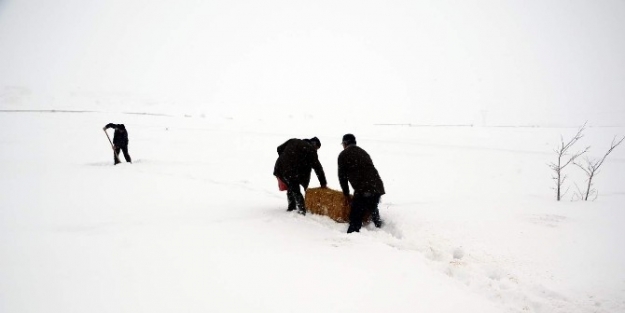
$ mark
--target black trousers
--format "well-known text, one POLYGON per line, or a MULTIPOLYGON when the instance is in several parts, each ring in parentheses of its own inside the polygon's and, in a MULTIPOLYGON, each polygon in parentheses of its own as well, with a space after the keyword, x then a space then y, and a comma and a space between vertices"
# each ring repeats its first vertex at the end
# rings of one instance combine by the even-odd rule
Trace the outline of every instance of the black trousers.
POLYGON ((287 186, 287 193, 288 207, 287 211, 292 211, 297 209, 299 214, 306 214, 305 201, 303 196, 300 190, 300 186, 299 182, 294 181, 286 179, 282 179, 287 186))
POLYGON ((126 161, 132 163, 131 158, 128 152, 128 146, 126 145, 122 146, 115 146, 114 153, 114 163, 116 164, 121 163, 119 160, 120 149, 123 153, 124 157, 126 161))
POLYGON ((382 195, 376 194, 367 193, 361 194, 355 193, 351 205, 351 209, 349 218, 350 220, 350 224, 348 229, 348 233, 354 232, 358 232, 362 226, 363 217, 366 212, 370 212, 372 220, 376 227, 381 227, 381 221, 378 206, 381 196, 382 195))

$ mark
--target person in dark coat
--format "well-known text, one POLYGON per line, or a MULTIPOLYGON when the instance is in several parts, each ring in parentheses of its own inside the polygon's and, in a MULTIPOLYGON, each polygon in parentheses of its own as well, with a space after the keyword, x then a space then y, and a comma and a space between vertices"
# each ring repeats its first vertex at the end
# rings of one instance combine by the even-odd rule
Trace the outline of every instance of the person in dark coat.
POLYGON ((128 152, 128 142, 129 144, 128 133, 124 124, 117 124, 109 123, 103 128, 105 131, 110 128, 114 129, 113 147, 114 153, 114 164, 122 163, 119 161, 119 157, 120 149, 123 153, 124 157, 127 162, 132 163, 131 158, 128 152))
POLYGON ((385 192, 382 180, 369 155, 366 151, 356 145, 356 137, 352 134, 347 134, 343 136, 342 143, 344 150, 338 155, 338 176, 340 185, 345 198, 345 202, 349 203, 349 182, 355 191, 351 202, 350 223, 347 233, 358 232, 362 226, 363 214, 370 211, 372 220, 377 228, 382 227, 378 206, 381 197, 385 192))
POLYGON ((300 190, 300 185, 307 191, 310 180, 311 170, 313 168, 322 188, 326 188, 327 183, 324 171, 322 166, 318 159, 317 151, 321 146, 320 140, 316 137, 309 139, 290 139, 276 148, 279 156, 276 161, 273 174, 285 183, 287 186, 288 211, 294 211, 297 207, 298 213, 305 215, 306 213, 304 198, 300 190))

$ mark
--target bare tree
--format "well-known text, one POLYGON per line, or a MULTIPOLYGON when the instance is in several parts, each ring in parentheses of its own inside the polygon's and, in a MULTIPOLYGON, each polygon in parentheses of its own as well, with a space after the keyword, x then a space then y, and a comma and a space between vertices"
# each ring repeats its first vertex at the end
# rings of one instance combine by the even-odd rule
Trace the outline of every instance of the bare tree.
POLYGON ((561 135, 561 140, 560 145, 553 150, 557 155, 557 163, 550 163, 549 166, 554 172, 554 176, 552 177, 555 181, 556 185, 556 197, 557 201, 560 201, 562 196, 561 190, 563 184, 567 177, 567 176, 563 174, 563 169, 567 166, 575 161, 579 157, 588 151, 590 147, 586 147, 584 150, 577 152, 573 154, 569 154, 569 149, 578 141, 583 137, 583 132, 585 129, 587 122, 584 125, 580 127, 574 137, 565 143, 564 139, 561 135))
POLYGON ((585 193, 581 194, 584 201, 588 201, 589 196, 596 192, 596 190, 592 188, 592 181, 598 172, 599 169, 604 162, 608 155, 619 145, 625 140, 625 136, 617 141, 615 136, 612 141, 611 145, 609 149, 600 160, 593 161, 586 157, 586 165, 581 165, 575 161, 574 164, 581 168, 586 174, 588 178, 587 180, 587 184, 585 193))

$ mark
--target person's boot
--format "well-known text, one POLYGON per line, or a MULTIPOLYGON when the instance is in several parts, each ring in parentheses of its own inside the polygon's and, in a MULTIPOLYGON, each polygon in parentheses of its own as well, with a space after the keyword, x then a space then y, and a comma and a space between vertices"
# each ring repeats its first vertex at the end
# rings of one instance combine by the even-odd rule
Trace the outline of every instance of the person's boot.
POLYGON ((372 211, 371 218, 372 220, 376 228, 381 228, 382 224, 382 221, 380 217, 379 210, 375 209, 372 211))
POLYGON ((297 213, 305 216, 306 215, 306 211, 305 207, 302 207, 298 209, 297 212, 297 213))
POLYGON ((348 228, 347 233, 358 232, 360 232, 358 231, 360 230, 355 227, 351 225, 348 228))
POLYGON ((289 202, 287 210, 289 212, 295 210, 296 206, 295 208, 295 203, 291 202, 289 202))
POLYGON ((288 212, 292 211, 296 209, 296 203, 294 197, 290 191, 287 191, 288 208, 287 209, 288 212))
POLYGON ((376 228, 380 228, 382 227, 383 223, 379 216, 375 217, 374 215, 372 218, 372 220, 376 228))
POLYGON ((306 215, 306 209, 303 196, 300 194, 295 194, 294 196, 295 204, 297 208, 297 213, 298 213, 302 215, 306 215))

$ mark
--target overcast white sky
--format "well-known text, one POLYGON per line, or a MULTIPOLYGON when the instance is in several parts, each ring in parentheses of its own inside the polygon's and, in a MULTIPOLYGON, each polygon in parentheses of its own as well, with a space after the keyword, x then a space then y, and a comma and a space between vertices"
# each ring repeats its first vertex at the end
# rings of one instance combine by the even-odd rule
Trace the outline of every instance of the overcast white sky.
POLYGON ((380 121, 406 122, 417 121, 482 122, 484 112, 490 117, 552 115, 575 121, 595 117, 614 122, 625 118, 625 2, 621 1, 297 1, 154 1, 38 0, 20 1, 4 0, 0 4, 0 91, 6 93, 16 86, 37 94, 60 94, 72 92, 102 97, 122 94, 169 100, 193 108, 225 105, 231 113, 287 112, 310 113, 329 108, 338 115, 375 116, 380 121))

